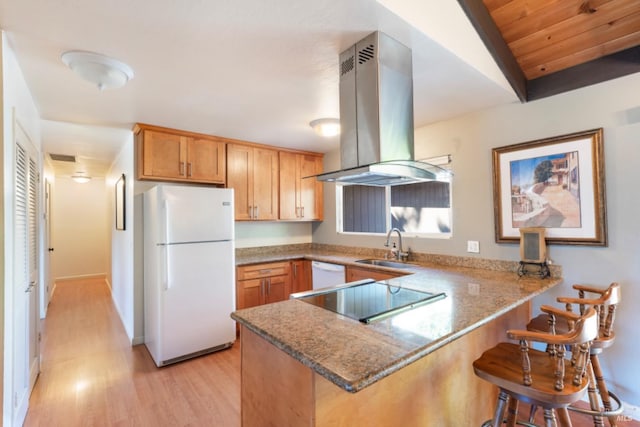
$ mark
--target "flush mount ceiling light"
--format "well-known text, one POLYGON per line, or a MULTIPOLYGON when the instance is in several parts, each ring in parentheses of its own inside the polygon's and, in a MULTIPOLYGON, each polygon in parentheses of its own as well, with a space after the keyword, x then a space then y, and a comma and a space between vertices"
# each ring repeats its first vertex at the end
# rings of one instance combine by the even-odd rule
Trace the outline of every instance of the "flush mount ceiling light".
POLYGON ((61 55, 62 62, 73 70, 77 74, 84 79, 96 85, 100 90, 118 88, 123 86, 134 77, 133 71, 127 64, 106 56, 95 53, 83 51, 68 51, 61 55))
POLYGON ((85 174, 82 172, 77 173, 79 174, 73 175, 71 176, 72 180, 78 183, 88 183, 91 179, 91 177, 87 175, 83 175, 85 174))
POLYGON ((325 137, 330 137, 338 135, 340 132, 340 123, 339 119, 335 118, 320 118, 322 119, 317 119, 310 122, 310 125, 318 135, 325 137))

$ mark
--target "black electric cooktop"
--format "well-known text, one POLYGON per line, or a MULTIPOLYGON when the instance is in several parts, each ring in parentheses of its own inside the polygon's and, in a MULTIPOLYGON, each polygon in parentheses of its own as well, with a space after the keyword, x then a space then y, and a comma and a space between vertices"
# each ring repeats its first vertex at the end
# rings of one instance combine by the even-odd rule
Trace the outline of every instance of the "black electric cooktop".
POLYGON ((405 311, 446 297, 446 293, 433 293, 408 289, 371 280, 371 281, 341 288, 331 288, 325 291, 321 290, 297 298, 303 301, 318 306, 359 321, 367 323, 405 311))

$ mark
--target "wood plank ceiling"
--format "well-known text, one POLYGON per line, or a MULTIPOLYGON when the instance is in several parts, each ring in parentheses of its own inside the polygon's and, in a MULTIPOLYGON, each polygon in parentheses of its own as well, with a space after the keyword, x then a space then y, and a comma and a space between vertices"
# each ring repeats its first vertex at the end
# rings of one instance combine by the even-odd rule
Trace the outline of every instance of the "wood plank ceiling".
POLYGON ((458 0, 481 37, 523 102, 552 95, 640 71, 640 0, 458 0))

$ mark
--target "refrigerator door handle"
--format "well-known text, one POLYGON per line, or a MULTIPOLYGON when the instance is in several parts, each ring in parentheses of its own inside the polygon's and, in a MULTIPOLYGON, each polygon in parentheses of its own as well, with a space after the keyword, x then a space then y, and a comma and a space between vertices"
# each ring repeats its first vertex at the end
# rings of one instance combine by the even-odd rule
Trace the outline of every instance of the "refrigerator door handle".
POLYGON ((163 241, 165 243, 170 243, 169 236, 170 212, 169 208, 169 204, 167 200, 165 199, 162 204, 164 212, 163 234, 164 232, 163 241))
POLYGON ((163 287, 165 291, 169 289, 170 287, 170 269, 169 262, 170 258, 169 251, 170 245, 163 245, 163 249, 164 263, 163 261, 164 269, 164 273, 163 271, 164 276, 163 281, 164 285, 163 287))
POLYGON ((170 269, 169 262, 170 258, 169 253, 169 226, 170 222, 169 205, 168 201, 164 199, 162 204, 164 212, 164 222, 163 226, 164 240, 163 250, 164 262, 163 261, 164 269, 164 279, 163 277, 164 289, 166 292, 170 287, 170 269))

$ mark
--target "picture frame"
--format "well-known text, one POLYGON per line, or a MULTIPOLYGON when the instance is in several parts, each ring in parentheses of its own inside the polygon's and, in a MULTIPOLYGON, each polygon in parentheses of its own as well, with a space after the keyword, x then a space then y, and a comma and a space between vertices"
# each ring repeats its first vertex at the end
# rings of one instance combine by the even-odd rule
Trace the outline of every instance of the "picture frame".
POLYGON ((116 230, 126 230, 125 217, 125 201, 126 183, 126 179, 125 174, 122 174, 120 178, 116 181, 115 188, 115 226, 116 230))
POLYGON ((598 128, 565 135, 515 144, 492 149, 493 165, 493 189, 495 225, 495 239, 497 243, 518 243, 520 239, 519 228, 545 227, 547 244, 607 246, 607 233, 603 129, 598 128))

